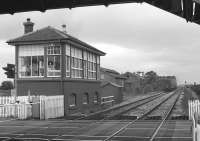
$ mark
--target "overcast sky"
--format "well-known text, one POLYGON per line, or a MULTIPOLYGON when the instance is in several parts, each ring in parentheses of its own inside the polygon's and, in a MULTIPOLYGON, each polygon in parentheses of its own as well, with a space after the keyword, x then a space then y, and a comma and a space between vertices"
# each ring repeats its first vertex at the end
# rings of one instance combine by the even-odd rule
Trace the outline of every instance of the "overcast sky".
MULTIPOLYGON (((200 83, 200 64, 199 66, 200 58, 200 25, 192 23, 188 23, 183 19, 147 4, 143 3, 144 4, 132 4, 112 5, 108 7, 100 6, 69 9, 49 10, 44 13, 38 12, 33 12, 17 13, 13 15, 6 14, 4 15, 0 15, 0 67, 6 66, 6 63, 14 63, 14 47, 8 46, 5 42, 8 40, 22 35, 24 30, 22 23, 29 17, 35 23, 34 30, 36 30, 50 25, 61 30, 61 24, 66 24, 68 33, 82 40, 107 53, 106 56, 101 58, 101 66, 114 69, 120 72, 124 72, 129 71, 133 72, 138 71, 147 71, 154 70, 160 75, 175 75, 179 83, 183 83, 186 79, 189 82, 195 82, 200 83)), ((1 68, 0 71, 0 76, 1 74, 0 82, 6 79, 4 72, 1 68)))

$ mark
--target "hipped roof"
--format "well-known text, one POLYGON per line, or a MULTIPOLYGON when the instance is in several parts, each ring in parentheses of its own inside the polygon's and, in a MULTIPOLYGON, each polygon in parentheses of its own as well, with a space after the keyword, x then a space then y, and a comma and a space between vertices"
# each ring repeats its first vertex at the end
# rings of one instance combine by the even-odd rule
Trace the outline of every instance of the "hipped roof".
POLYGON ((104 56, 105 54, 105 53, 84 42, 68 34, 50 26, 43 28, 39 30, 34 31, 23 35, 14 39, 8 40, 7 43, 11 45, 15 45, 26 44, 30 43, 33 44, 39 42, 45 42, 58 41, 62 42, 63 41, 71 41, 87 48, 95 52, 100 55, 104 56))
POLYGON ((118 84, 107 81, 102 81, 100 87, 101 85, 101 89, 102 88, 108 85, 115 86, 113 87, 123 88, 123 86, 118 85, 118 84))

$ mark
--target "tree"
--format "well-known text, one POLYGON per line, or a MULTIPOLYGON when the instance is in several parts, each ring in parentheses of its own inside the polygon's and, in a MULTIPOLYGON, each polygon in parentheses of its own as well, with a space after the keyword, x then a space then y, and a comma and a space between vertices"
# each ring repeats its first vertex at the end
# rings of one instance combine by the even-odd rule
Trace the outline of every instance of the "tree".
POLYGON ((145 83, 148 84, 152 84, 156 82, 158 77, 159 76, 155 73, 157 72, 152 71, 148 71, 150 72, 145 73, 144 77, 145 79, 145 83))
POLYGON ((7 90, 15 88, 14 87, 13 82, 11 81, 3 81, 1 84, 0 89, 7 90))

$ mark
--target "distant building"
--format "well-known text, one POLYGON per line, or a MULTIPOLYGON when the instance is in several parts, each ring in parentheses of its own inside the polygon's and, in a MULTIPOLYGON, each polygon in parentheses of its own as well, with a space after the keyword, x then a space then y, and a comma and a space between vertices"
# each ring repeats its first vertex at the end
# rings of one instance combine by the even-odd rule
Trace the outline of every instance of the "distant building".
MULTIPOLYGON (((114 103, 115 104, 122 102, 123 98, 123 87, 114 83, 110 82, 102 82, 101 85, 101 97, 103 98, 110 99, 109 102, 110 101, 113 106, 114 103), (112 100, 114 101, 111 101, 110 100, 112 100)), ((102 100, 102 102, 107 102, 103 100, 102 100)))
POLYGON ((123 76, 118 72, 112 69, 105 68, 101 67, 100 70, 100 77, 102 81, 112 82, 113 83, 123 87, 124 86, 124 82, 126 78, 123 76))
POLYGON ((146 93, 154 91, 171 91, 176 89, 177 88, 177 84, 176 77, 174 76, 156 76, 155 81, 150 83, 146 83, 144 84, 143 93, 146 93))
POLYGON ((70 111, 81 111, 95 107, 97 105, 96 101, 101 98, 100 91, 100 56, 104 56, 105 53, 78 39, 66 33, 65 25, 63 31, 61 31, 49 26, 39 30, 33 31, 34 22, 33 24, 28 18, 24 25, 24 32, 25 34, 17 38, 7 41, 8 44, 15 46, 16 54, 15 59, 16 63, 16 79, 17 95, 27 95, 28 91, 30 91, 32 95, 64 95, 65 108, 65 112, 66 116, 70 111))
POLYGON ((177 88, 177 81, 175 76, 159 76, 157 82, 159 90, 168 90, 166 91, 172 90, 177 88))
POLYGON ((122 75, 126 78, 126 79, 124 83, 124 90, 125 92, 133 95, 137 94, 142 93, 142 85, 141 87, 142 80, 140 76, 135 73, 127 72, 122 75))
POLYGON ((123 92, 124 82, 126 78, 124 77, 118 72, 112 69, 105 68, 101 67, 100 69, 100 73, 101 85, 102 98, 104 98, 108 97, 110 99, 109 97, 113 97, 114 103, 113 101, 114 105, 116 103, 120 103, 123 99, 123 92))

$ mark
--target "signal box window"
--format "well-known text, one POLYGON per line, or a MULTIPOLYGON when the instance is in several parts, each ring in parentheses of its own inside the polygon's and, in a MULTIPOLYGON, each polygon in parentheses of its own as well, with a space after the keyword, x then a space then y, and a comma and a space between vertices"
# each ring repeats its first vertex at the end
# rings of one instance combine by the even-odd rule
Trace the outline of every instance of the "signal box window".
POLYGON ((47 49, 47 76, 49 76, 53 77, 60 76, 61 74, 61 47, 59 45, 51 44, 50 44, 47 49))
POLYGON ((66 77, 70 77, 70 73, 71 69, 70 70, 71 64, 70 50, 71 50, 69 45, 66 45, 66 77))
POLYGON ((83 78, 83 59, 82 50, 77 48, 72 47, 71 50, 71 60, 72 58, 71 62, 72 72, 72 76, 70 77, 75 78, 83 78))
POLYGON ((20 47, 19 48, 19 59, 18 57, 19 64, 19 68, 18 73, 19 71, 19 77, 43 77, 44 75, 44 47, 40 46, 22 46, 20 47))

